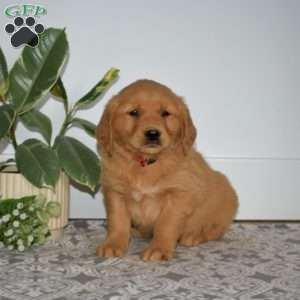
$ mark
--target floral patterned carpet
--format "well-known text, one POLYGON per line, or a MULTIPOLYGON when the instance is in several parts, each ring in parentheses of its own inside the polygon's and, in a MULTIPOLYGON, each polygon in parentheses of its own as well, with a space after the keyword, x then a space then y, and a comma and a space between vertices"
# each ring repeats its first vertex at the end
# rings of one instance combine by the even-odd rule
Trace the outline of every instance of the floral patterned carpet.
POLYGON ((162 263, 145 263, 138 258, 140 253, 145 247, 148 241, 135 239, 131 241, 129 253, 126 257, 106 259, 95 257, 95 247, 105 236, 105 229, 102 221, 72 221, 65 231, 65 238, 58 242, 49 241, 43 246, 24 253, 11 252, 5 249, 0 249, 0 300, 27 300, 31 299, 48 300, 60 300, 133 299, 140 300, 157 299, 206 299, 213 300, 222 299, 226 300, 241 299, 300 300, 300 223, 294 223, 235 223, 222 241, 210 242, 194 248, 178 247, 175 259, 162 263))

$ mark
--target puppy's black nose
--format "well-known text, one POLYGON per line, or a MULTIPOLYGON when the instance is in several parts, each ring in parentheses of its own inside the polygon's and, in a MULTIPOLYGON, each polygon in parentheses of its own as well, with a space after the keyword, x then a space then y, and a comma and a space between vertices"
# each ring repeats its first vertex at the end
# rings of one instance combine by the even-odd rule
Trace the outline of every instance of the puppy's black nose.
POLYGON ((150 141, 157 141, 159 139, 160 135, 160 131, 156 129, 148 129, 150 130, 146 130, 145 133, 144 132, 146 138, 150 141))

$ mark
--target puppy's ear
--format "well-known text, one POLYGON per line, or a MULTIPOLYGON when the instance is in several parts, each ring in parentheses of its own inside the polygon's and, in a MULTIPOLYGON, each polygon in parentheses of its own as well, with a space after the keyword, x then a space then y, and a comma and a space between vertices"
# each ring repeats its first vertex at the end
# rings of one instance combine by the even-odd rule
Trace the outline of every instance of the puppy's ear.
POLYGON ((112 156, 113 148, 113 138, 112 119, 113 113, 116 106, 115 101, 113 97, 106 106, 97 127, 96 131, 96 135, 98 143, 103 150, 110 156, 112 156))
POLYGON ((182 131, 181 142, 184 155, 187 155, 188 152, 194 143, 197 133, 196 129, 192 121, 190 113, 185 103, 181 99, 181 112, 183 120, 182 131))

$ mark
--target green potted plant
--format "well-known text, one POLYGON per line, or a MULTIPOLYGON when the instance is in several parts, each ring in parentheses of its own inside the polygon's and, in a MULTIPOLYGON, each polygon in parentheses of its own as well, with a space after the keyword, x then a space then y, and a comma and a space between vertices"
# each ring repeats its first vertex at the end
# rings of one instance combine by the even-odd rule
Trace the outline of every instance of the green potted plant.
POLYGON ((0 162, 0 196, 2 200, 8 198, 17 198, 30 195, 41 194, 49 201, 54 200, 60 202, 62 216, 50 219, 49 226, 54 238, 60 236, 64 227, 67 223, 68 217, 69 193, 69 178, 81 185, 85 186, 94 191, 99 182, 100 170, 100 163, 97 155, 78 140, 65 134, 71 126, 79 126, 88 134, 94 137, 96 125, 87 120, 76 117, 77 111, 91 106, 96 100, 108 87, 118 75, 119 70, 112 68, 104 76, 91 90, 72 105, 69 104, 66 92, 60 76, 68 54, 68 44, 65 31, 61 29, 48 28, 41 36, 38 46, 34 48, 26 46, 9 72, 3 52, 0 47, 0 142, 13 144, 15 152, 14 157, 4 161, 0 162), (51 120, 47 115, 38 110, 41 101, 50 92, 54 99, 61 101, 64 107, 65 115, 61 128, 57 136, 53 138, 51 120), (16 128, 20 121, 29 129, 39 132, 42 139, 30 138, 19 144, 16 135, 16 128))

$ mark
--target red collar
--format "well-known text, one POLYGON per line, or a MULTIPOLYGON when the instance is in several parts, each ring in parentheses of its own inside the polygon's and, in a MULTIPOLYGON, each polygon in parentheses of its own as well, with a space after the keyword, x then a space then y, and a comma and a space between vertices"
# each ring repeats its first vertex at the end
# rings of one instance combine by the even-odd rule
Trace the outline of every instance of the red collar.
POLYGON ((134 161, 135 160, 140 163, 141 166, 144 167, 148 165, 152 164, 156 162, 156 159, 152 158, 146 158, 141 155, 136 155, 138 156, 134 157, 134 161))

